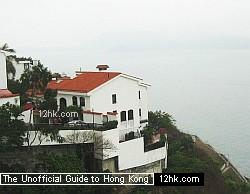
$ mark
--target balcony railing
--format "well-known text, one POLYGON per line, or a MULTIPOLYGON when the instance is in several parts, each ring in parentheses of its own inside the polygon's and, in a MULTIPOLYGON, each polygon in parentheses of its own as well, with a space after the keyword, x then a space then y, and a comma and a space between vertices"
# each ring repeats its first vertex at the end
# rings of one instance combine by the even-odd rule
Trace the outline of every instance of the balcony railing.
POLYGON ((144 146, 144 152, 146 152, 160 148, 165 146, 165 142, 161 141, 158 141, 158 142, 144 146))
POLYGON ((142 120, 140 120, 141 125, 143 123, 147 123, 149 121, 146 119, 142 120))
POLYGON ((39 123, 31 125, 29 130, 32 131, 36 131, 44 129, 48 129, 54 130, 52 129, 65 130, 89 130, 104 131, 117 128, 117 121, 110 121, 108 122, 103 124, 91 123, 83 123, 74 125, 66 124, 62 125, 64 124, 60 124, 62 123, 57 124, 39 123))

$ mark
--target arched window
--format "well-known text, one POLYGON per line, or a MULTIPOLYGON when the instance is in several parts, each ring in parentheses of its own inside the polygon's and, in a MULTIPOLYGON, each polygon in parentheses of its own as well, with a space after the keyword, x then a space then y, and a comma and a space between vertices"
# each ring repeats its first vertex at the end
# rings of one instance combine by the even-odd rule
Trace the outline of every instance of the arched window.
POLYGON ((67 103, 65 98, 60 98, 60 109, 65 109, 67 107, 67 103))
POLYGON ((80 97, 80 106, 85 106, 85 98, 84 97, 80 97))
POLYGON ((128 113, 128 120, 133 120, 134 118, 133 114, 133 110, 129 110, 128 113))
POLYGON ((121 120, 121 122, 128 120, 126 118, 126 111, 122 111, 120 114, 121 120))
POLYGON ((78 105, 77 101, 77 97, 75 96, 72 97, 72 102, 74 106, 77 106, 78 105))

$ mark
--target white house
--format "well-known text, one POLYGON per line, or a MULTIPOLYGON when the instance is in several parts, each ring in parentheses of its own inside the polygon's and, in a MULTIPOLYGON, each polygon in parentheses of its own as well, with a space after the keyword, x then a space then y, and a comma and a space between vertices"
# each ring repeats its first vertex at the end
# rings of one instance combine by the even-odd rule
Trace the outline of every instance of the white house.
POLYGON ((19 95, 15 94, 13 94, 8 90, 7 85, 7 80, 6 63, 6 53, 0 50, 0 106, 8 102, 11 104, 20 105, 20 100, 19 95))
MULTIPOLYGON (((107 65, 98 65, 97 67, 100 71, 92 72, 75 72, 77 73, 76 77, 72 78, 51 81, 48 85, 49 89, 57 90, 57 102, 60 107, 64 107, 74 105, 82 107, 83 111, 83 121, 86 123, 93 123, 102 124, 112 120, 117 120, 118 122, 117 128, 108 130, 96 131, 103 140, 109 140, 113 144, 115 149, 109 150, 102 149, 103 154, 96 156, 102 169, 108 169, 112 171, 137 171, 139 168, 141 173, 142 171, 161 172, 162 168, 166 167, 167 149, 166 145, 149 151, 145 151, 144 139, 141 135, 140 131, 147 125, 148 119, 148 89, 151 85, 144 83, 142 79, 129 75, 118 72, 113 72, 107 71, 108 67, 107 65), (132 132, 134 137, 129 139, 128 140, 127 135, 132 132)), ((71 133, 68 129, 66 133, 62 131, 60 133, 65 135, 71 133)), ((45 144, 49 144, 48 140, 45 144)))
POLYGON ((23 74, 25 70, 30 69, 33 65, 37 65, 38 64, 38 60, 33 60, 30 58, 21 57, 21 58, 18 57, 14 60, 12 60, 12 63, 16 71, 15 76, 13 76, 12 74, 8 76, 11 78, 15 78, 13 79, 18 80, 20 79, 22 74, 23 74))

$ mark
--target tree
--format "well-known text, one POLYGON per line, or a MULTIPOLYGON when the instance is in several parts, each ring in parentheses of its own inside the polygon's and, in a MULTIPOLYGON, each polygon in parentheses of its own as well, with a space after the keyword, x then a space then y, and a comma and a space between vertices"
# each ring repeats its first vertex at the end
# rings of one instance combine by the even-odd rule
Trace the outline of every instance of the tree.
POLYGON ((24 140, 24 136, 26 129, 25 123, 19 118, 21 116, 22 110, 20 107, 7 103, 1 106, 0 107, 0 124, 1 122, 0 129, 0 148, 4 148, 8 147, 19 146, 23 145, 24 140))
POLYGON ((31 96, 34 97, 37 93, 44 92, 46 88, 49 81, 51 81, 52 77, 52 75, 50 71, 39 62, 38 61, 38 65, 34 66, 33 65, 31 70, 29 69, 25 70, 20 79, 23 85, 28 86, 28 89, 31 89, 31 96))
MULTIPOLYGON (((11 73, 14 77, 16 73, 16 70, 13 64, 13 60, 14 62, 16 57, 12 55, 10 55, 6 57, 6 68, 7 74, 10 74, 11 73)), ((0 50, 2 50, 9 53, 13 53, 11 54, 15 53, 15 50, 11 48, 10 49, 7 43, 4 43, 1 47, 0 45, 0 50)))
POLYGON ((56 90, 46 89, 45 93, 44 94, 44 100, 41 102, 40 103, 38 107, 41 110, 57 110, 58 106, 57 108, 57 99, 56 101, 57 92, 56 90))
POLYGON ((150 110, 149 115, 149 126, 156 130, 160 128, 172 128, 176 129, 175 122, 175 121, 172 117, 172 116, 165 112, 158 111, 154 112, 151 112, 150 110))
POLYGON ((97 158, 102 158, 107 155, 103 152, 110 150, 115 150, 116 148, 112 142, 108 139, 103 138, 103 136, 97 132, 91 131, 79 132, 75 132, 75 130, 72 134, 68 135, 64 138, 64 143, 76 144, 81 143, 94 143, 94 150, 89 150, 92 151, 93 151, 95 156, 99 157, 97 158))
POLYGON ((11 92, 15 94, 19 94, 20 96, 21 105, 24 105, 26 102, 31 101, 26 93, 26 90, 27 92, 29 86, 27 85, 26 85, 18 80, 10 79, 8 79, 8 88, 11 92))

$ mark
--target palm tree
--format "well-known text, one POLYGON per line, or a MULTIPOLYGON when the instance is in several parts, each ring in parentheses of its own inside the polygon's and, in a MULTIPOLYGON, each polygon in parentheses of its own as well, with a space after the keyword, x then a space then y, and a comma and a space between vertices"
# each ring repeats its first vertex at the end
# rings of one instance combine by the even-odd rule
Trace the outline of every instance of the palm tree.
POLYGON ((31 96, 34 97, 37 93, 42 92, 44 92, 47 86, 48 82, 52 79, 52 75, 50 71, 46 68, 39 62, 38 65, 34 66, 32 66, 32 70, 28 69, 22 74, 20 79, 22 83, 28 86, 28 89, 31 89, 31 96))
MULTIPOLYGON (((14 75, 12 76, 14 77, 16 73, 16 70, 13 64, 13 60, 15 60, 15 56, 11 55, 10 55, 6 57, 6 67, 7 75, 10 74, 14 75)), ((10 53, 15 53, 15 50, 11 48, 10 49, 7 43, 3 44, 1 47, 0 45, 0 50, 10 53)))

